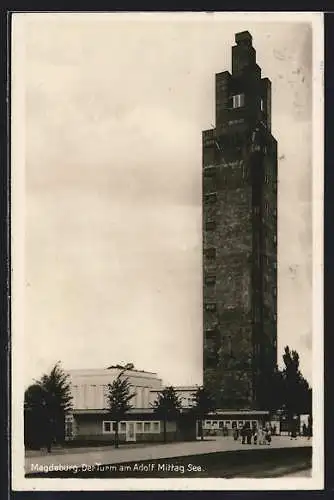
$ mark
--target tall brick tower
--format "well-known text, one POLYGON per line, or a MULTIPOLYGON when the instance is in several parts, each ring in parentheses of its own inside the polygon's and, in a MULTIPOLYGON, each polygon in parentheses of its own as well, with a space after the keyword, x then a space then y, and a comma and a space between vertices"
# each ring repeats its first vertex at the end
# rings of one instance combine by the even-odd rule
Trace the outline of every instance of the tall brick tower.
POLYGON ((216 75, 216 127, 203 132, 203 246, 204 382, 215 392, 218 407, 234 409, 260 408, 265 406, 265 386, 276 365, 277 351, 277 143, 271 132, 271 81, 261 77, 261 69, 256 62, 256 52, 252 45, 252 37, 248 31, 235 34, 235 44, 232 48, 232 75, 228 70, 216 75))

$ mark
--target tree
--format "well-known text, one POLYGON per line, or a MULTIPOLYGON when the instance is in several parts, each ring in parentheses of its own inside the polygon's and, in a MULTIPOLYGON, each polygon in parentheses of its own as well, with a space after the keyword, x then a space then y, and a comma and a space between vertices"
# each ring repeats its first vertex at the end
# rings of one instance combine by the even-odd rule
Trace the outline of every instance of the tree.
POLYGON ((73 397, 71 392, 71 388, 69 380, 69 376, 61 367, 60 361, 58 361, 52 369, 50 374, 44 374, 37 383, 45 391, 47 399, 46 407, 48 412, 49 421, 50 425, 53 430, 52 434, 56 442, 62 443, 65 439, 65 415, 71 411, 73 406, 72 403, 73 397))
POLYGON ((200 430, 200 435, 202 441, 204 439, 203 434, 203 427, 202 422, 208 414, 216 409, 213 395, 204 387, 199 387, 193 395, 193 400, 195 405, 192 409, 196 417, 199 422, 200 430))
POLYGON ((57 362, 49 374, 45 374, 25 391, 25 413, 27 421, 27 425, 26 429, 31 431, 33 427, 39 428, 40 435, 49 448, 53 440, 61 444, 65 440, 65 415, 71 411, 72 407, 72 397, 70 384, 68 379, 69 375, 65 373, 61 367, 60 362, 57 362))
POLYGON ((108 384, 108 393, 107 398, 109 411, 111 420, 115 422, 115 447, 118 448, 119 444, 119 434, 118 429, 119 423, 133 406, 130 403, 131 399, 135 396, 135 392, 131 392, 131 385, 128 378, 124 376, 125 368, 119 374, 112 384, 108 384))
POLYGON ((310 414, 312 409, 312 391, 306 379, 303 377, 299 367, 300 363, 298 351, 291 350, 287 345, 284 350, 283 359, 285 365, 282 371, 284 394, 284 407, 290 420, 292 419, 294 415, 306 414, 310 414))
POLYGON ((261 409, 269 410, 272 413, 282 408, 284 401, 284 396, 283 375, 282 371, 276 367, 274 371, 268 371, 265 376, 261 375, 261 379, 259 382, 260 388, 259 401, 259 405, 261 409))
POLYGON ((173 386, 169 386, 164 389, 158 393, 156 401, 151 405, 155 413, 163 422, 164 443, 167 441, 167 422, 170 421, 177 420, 181 413, 182 403, 173 386))
POLYGON ((50 436, 50 430, 48 425, 49 421, 47 406, 48 396, 46 392, 39 384, 35 383, 27 388, 24 395, 24 436, 25 446, 38 449, 46 445, 48 446, 51 441, 50 436))

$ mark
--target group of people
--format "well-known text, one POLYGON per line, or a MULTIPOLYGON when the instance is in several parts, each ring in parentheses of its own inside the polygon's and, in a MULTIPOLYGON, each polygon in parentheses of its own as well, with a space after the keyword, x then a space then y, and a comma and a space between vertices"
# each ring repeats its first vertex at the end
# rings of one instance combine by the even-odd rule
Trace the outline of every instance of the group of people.
POLYGON ((235 441, 241 438, 241 444, 253 444, 266 445, 266 444, 270 445, 272 437, 272 431, 269 425, 257 427, 258 426, 253 426, 252 429, 248 422, 246 422, 241 429, 233 428, 233 435, 235 441))

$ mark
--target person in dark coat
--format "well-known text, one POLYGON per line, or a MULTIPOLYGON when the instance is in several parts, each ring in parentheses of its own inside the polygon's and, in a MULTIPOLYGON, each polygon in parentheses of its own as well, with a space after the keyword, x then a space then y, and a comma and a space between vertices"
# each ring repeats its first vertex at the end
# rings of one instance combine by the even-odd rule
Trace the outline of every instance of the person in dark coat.
POLYGON ((257 426, 255 424, 252 429, 253 441, 253 442, 256 446, 257 442, 258 436, 257 430, 257 426))
POLYGON ((251 445, 252 431, 249 423, 247 423, 246 426, 246 434, 247 444, 251 445))
POLYGON ((245 424, 244 424, 241 430, 242 442, 242 444, 245 444, 246 440, 247 432, 245 424))
POLYGON ((265 437, 267 444, 269 444, 270 446, 271 442, 271 430, 269 426, 266 430, 265 437))

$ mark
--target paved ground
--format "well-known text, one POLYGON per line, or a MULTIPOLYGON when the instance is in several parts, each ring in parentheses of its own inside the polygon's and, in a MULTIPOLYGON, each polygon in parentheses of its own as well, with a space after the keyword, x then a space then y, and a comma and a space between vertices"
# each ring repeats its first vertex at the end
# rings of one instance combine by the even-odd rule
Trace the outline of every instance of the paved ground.
MULTIPOLYGON (((208 440, 190 442, 159 444, 152 444, 144 446, 136 446, 124 445, 117 449, 110 447, 103 447, 55 450, 51 454, 43 453, 36 454, 28 452, 25 461, 25 469, 26 473, 32 472, 36 465, 76 465, 113 464, 133 461, 152 460, 160 458, 182 457, 190 455, 228 451, 243 449, 261 449, 265 446, 251 445, 241 445, 240 441, 235 441, 231 438, 216 437, 218 438, 208 440)), ((274 437, 270 446, 274 448, 284 448, 306 446, 312 446, 312 440, 301 438, 295 440, 291 440, 287 437, 274 437)))
POLYGON ((298 472, 288 473, 283 476, 285 477, 292 477, 307 478, 311 478, 312 474, 312 469, 305 469, 307 470, 296 471, 298 472))

